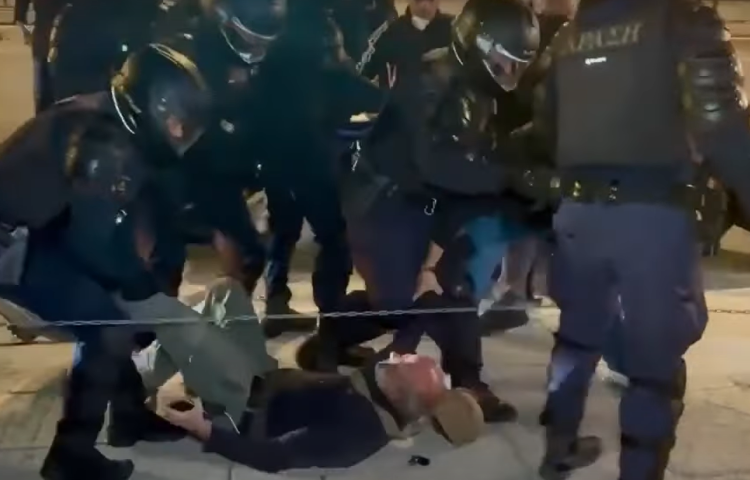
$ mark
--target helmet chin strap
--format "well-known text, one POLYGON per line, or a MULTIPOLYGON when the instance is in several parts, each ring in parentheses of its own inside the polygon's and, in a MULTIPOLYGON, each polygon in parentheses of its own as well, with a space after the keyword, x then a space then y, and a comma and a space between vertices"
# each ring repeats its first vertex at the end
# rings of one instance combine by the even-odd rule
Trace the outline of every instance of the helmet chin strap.
POLYGON ((255 57, 250 54, 238 50, 230 39, 226 32, 224 28, 220 28, 220 31, 227 44, 232 50, 236 54, 240 57, 243 62, 249 65, 253 65, 260 62, 266 56, 255 57))

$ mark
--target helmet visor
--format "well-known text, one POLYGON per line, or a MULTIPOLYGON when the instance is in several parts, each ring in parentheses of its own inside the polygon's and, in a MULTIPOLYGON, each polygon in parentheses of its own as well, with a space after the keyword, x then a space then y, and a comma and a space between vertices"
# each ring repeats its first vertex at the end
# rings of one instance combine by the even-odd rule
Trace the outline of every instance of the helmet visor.
POLYGON ((511 54, 504 47, 489 36, 484 34, 481 34, 476 37, 476 45, 481 57, 481 61, 496 83, 505 91, 513 91, 517 86, 519 81, 529 64, 531 59, 527 58, 520 58, 511 54))
POLYGON ((201 99, 192 98, 193 105, 186 105, 184 98, 174 92, 162 92, 151 106, 151 117, 155 127, 172 150, 181 157, 197 142, 204 133, 208 124, 208 114, 206 108, 197 104, 202 103, 201 99))
POLYGON ((222 33, 229 47, 247 64, 254 64, 261 61, 265 56, 270 44, 276 37, 276 35, 262 35, 254 32, 244 26, 237 17, 230 17, 228 20, 222 23, 221 28, 222 33))

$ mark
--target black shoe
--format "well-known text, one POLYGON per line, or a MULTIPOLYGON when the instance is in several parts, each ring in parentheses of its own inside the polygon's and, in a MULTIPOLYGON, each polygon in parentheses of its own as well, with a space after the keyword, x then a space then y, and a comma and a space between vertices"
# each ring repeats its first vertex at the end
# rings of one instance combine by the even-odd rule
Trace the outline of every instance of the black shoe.
POLYGON ((376 350, 372 348, 359 345, 356 345, 338 353, 338 365, 354 368, 363 368, 371 358, 376 354, 376 350))
POLYGON ((333 351, 325 351, 321 347, 320 338, 318 334, 313 334, 305 339, 297 350, 295 357, 296 362, 299 368, 306 371, 336 373, 339 365, 337 352, 333 351))
POLYGON ((504 423, 517 421, 518 413, 514 406, 502 400, 492 392, 486 384, 481 383, 475 386, 466 387, 473 393, 479 404, 484 415, 485 422, 490 423, 504 423))
POLYGON ((503 332, 526 325, 529 321, 529 317, 527 312, 524 307, 529 306, 529 302, 512 292, 508 292, 488 310, 480 317, 482 325, 482 334, 485 336, 503 332), (508 310, 502 310, 505 306, 508 310))
POLYGON ((603 446, 600 438, 593 436, 588 436, 571 439, 567 438, 548 438, 545 456, 539 469, 539 475, 544 480, 566 480, 575 470, 593 465, 599 458, 603 451, 603 446))
POLYGON ((121 448, 130 447, 141 441, 157 443, 172 442, 183 439, 187 435, 186 431, 169 423, 154 413, 144 408, 142 412, 135 416, 128 418, 128 421, 122 420, 110 423, 107 429, 107 444, 112 447, 121 448))
POLYGON ((83 455, 66 452, 53 446, 47 456, 40 471, 41 477, 45 480, 128 480, 134 472, 134 463, 130 460, 112 460, 107 458, 95 449, 90 453, 83 455))
POLYGON ((288 301, 276 300, 269 298, 266 303, 265 318, 262 323, 264 334, 267 339, 274 339, 287 332, 313 332, 317 327, 318 320, 317 316, 303 315, 290 307, 288 301), (283 318, 266 318, 269 316, 273 317, 280 314, 283 318))
POLYGON ((340 365, 355 368, 361 368, 375 355, 376 351, 373 348, 356 345, 343 350, 339 350, 331 349, 329 352, 321 348, 319 334, 315 334, 308 337, 299 347, 296 354, 296 360, 297 364, 300 369, 309 371, 335 373, 340 365))

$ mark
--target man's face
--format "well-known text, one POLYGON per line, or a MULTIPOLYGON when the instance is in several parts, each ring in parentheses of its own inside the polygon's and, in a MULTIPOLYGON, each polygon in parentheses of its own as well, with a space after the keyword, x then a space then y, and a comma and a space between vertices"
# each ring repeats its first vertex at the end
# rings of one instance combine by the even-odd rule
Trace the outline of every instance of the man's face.
POLYGON ((447 382, 446 375, 434 359, 428 356, 416 355, 393 355, 389 362, 388 376, 394 393, 403 399, 418 403, 426 410, 431 409, 443 396, 447 390, 447 382))
POLYGON ((435 16, 438 10, 439 4, 439 0, 409 0, 409 8, 413 16, 428 20, 432 20, 435 16))

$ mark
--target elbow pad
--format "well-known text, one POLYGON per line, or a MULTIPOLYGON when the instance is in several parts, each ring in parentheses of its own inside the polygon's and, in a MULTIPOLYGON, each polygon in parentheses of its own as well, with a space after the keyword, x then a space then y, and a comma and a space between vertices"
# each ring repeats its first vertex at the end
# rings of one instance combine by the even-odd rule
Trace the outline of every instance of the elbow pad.
POLYGON ((709 133, 719 127, 739 121, 747 125, 747 102, 743 89, 743 77, 740 64, 725 25, 715 10, 704 6, 699 6, 683 13, 683 21, 679 22, 679 39, 681 47, 678 69, 682 90, 682 103, 690 130, 695 134, 709 133))

